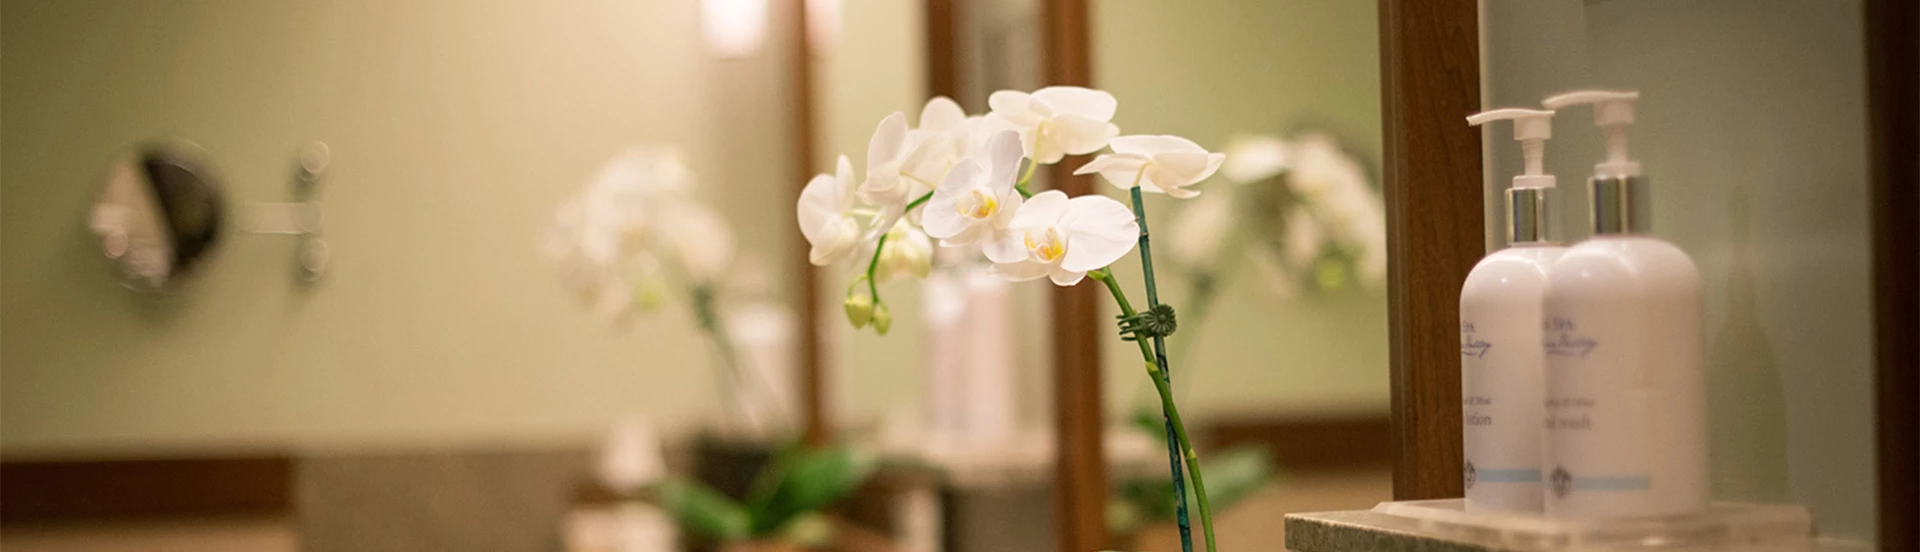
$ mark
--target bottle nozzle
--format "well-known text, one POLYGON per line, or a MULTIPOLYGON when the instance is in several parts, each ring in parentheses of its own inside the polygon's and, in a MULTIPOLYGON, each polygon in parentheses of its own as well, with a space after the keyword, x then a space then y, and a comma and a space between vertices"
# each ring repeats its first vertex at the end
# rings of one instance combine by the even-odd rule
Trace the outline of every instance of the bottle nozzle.
POLYGON ((1595 124, 1601 128, 1607 142, 1607 153, 1604 161, 1596 165, 1596 174, 1612 176, 1640 176, 1640 164, 1631 160, 1628 152, 1627 127, 1635 121, 1634 104, 1640 93, 1633 91, 1610 91, 1590 90, 1565 93, 1548 98, 1543 101, 1543 107, 1556 110, 1570 105, 1589 104, 1594 106, 1595 124))
POLYGON ((1503 108, 1478 113, 1468 117, 1467 122, 1472 126, 1479 126, 1493 121, 1504 120, 1513 120, 1515 140, 1521 142, 1525 161, 1525 174, 1514 177, 1513 186, 1517 188, 1549 188, 1555 186, 1555 177, 1544 172, 1544 142, 1552 137, 1551 121, 1554 111, 1513 108, 1503 108))

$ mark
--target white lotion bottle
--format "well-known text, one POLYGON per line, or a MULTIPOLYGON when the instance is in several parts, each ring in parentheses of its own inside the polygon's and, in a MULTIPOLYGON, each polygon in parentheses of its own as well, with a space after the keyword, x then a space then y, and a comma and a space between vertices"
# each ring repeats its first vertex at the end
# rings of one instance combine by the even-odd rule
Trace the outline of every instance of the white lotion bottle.
POLYGON ((1549 265, 1567 249, 1549 238, 1548 197, 1557 180, 1543 171, 1543 145, 1551 136, 1552 110, 1497 109, 1470 116, 1467 123, 1476 126, 1500 120, 1513 120, 1515 140, 1522 144, 1526 169, 1505 193, 1507 247, 1486 256, 1469 274, 1461 290, 1460 311, 1465 504, 1470 511, 1538 512, 1543 510, 1542 466, 1545 383, 1545 360, 1542 348, 1542 306, 1549 265))
POLYGON ((1706 509, 1709 495, 1702 304, 1699 272, 1687 254, 1672 244, 1648 235, 1647 178, 1627 153, 1627 126, 1633 122, 1637 92, 1581 91, 1550 97, 1543 103, 1549 110, 1590 103, 1607 141, 1607 157, 1596 166, 1591 185, 1592 238, 1569 249, 1550 267, 1545 301, 1544 350, 1548 360, 1548 451, 1552 467, 1547 480, 1547 514, 1565 520, 1687 515, 1706 509))

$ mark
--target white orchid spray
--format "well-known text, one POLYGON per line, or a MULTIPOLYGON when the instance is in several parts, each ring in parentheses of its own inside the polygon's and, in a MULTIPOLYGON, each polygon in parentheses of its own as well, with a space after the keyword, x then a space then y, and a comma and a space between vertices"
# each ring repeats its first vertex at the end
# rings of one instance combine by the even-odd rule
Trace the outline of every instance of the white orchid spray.
POLYGON ((990 94, 991 113, 968 117, 951 99, 935 98, 922 107, 917 128, 906 127, 907 115, 896 112, 882 119, 869 143, 865 179, 857 179, 847 158, 841 157, 834 173, 815 176, 802 191, 797 206, 799 228, 811 245, 810 262, 820 266, 840 265, 857 253, 866 266, 855 265, 844 305, 851 324, 885 335, 893 320, 876 283, 893 277, 927 277, 933 245, 979 251, 999 277, 1013 281, 1045 279, 1064 287, 1090 278, 1105 285, 1122 314, 1119 329, 1123 339, 1138 343, 1147 372, 1159 392, 1184 551, 1192 552, 1185 479, 1190 476, 1208 551, 1216 548, 1201 467, 1171 394, 1165 339, 1178 328, 1173 309, 1158 300, 1143 193, 1161 193, 1184 200, 1201 194, 1193 188, 1220 170, 1227 157, 1176 136, 1122 136, 1111 121, 1118 108, 1113 96, 1103 91, 1057 85, 1032 92, 1002 91, 990 94), (1029 185, 1037 166, 1111 149, 1078 169, 1075 174, 1096 174, 1131 195, 1131 205, 1097 194, 1070 197, 1059 191, 1032 192, 1029 185), (1136 311, 1109 267, 1139 247, 1148 302, 1145 310, 1136 311))
MULTIPOLYGON (((723 216, 692 196, 692 176, 677 151, 670 148, 632 147, 607 162, 579 193, 562 201, 541 245, 546 256, 558 265, 564 284, 616 325, 628 324, 636 314, 656 309, 676 289, 683 291, 697 324, 712 342, 722 364, 722 388, 758 380, 747 373, 721 311, 722 299, 735 267, 735 241, 723 216)), ((738 397, 727 395, 737 412, 757 420, 738 397)), ((858 235, 844 239, 850 249, 859 247, 858 235)), ((770 394, 768 400, 778 401, 777 394, 770 394)))
POLYGON ((1201 320, 1214 294, 1241 258, 1247 259, 1275 293, 1287 298, 1376 285, 1385 277, 1384 206, 1362 163, 1341 148, 1337 141, 1322 132, 1304 131, 1286 140, 1271 136, 1245 136, 1234 139, 1228 149, 1233 159, 1220 172, 1238 185, 1193 204, 1176 216, 1174 223, 1183 241, 1172 259, 1193 284, 1191 319, 1201 320))

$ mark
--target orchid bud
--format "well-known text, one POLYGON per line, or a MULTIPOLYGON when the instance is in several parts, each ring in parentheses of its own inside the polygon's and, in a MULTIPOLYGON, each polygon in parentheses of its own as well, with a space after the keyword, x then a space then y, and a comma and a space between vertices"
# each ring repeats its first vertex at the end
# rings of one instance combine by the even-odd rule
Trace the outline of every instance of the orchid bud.
POLYGON ((641 312, 651 312, 659 308, 668 292, 665 283, 658 279, 648 279, 641 282, 637 287, 637 292, 635 296, 635 303, 641 312))
POLYGON ((891 325, 891 318, 889 310, 883 302, 874 306, 872 312, 872 323, 874 328, 879 335, 884 336, 888 333, 891 325))
POLYGON ((875 311, 875 306, 871 297, 864 294, 855 293, 849 294, 844 304, 846 313, 851 324, 856 328, 863 328, 874 319, 875 311))

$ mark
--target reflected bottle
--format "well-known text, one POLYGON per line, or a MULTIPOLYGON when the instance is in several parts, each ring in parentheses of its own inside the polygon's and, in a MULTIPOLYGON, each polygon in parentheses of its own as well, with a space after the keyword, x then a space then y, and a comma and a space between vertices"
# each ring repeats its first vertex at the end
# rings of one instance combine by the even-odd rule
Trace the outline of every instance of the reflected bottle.
POLYGON ((1608 154, 1590 180, 1593 237, 1569 249, 1549 270, 1543 325, 1548 382, 1547 429, 1550 462, 1546 498, 1547 514, 1558 518, 1583 519, 1686 515, 1704 510, 1708 503, 1708 470, 1701 288, 1698 270, 1689 256, 1675 245, 1647 234, 1648 182, 1638 163, 1627 158, 1625 127, 1633 121, 1634 92, 1577 92, 1549 98, 1544 105, 1552 108, 1595 103, 1596 122, 1608 137, 1608 154))
POLYGON ((1760 323, 1747 226, 1751 212, 1743 191, 1736 191, 1729 212, 1733 227, 1732 261, 1726 279, 1725 320, 1714 333, 1708 356, 1709 419, 1714 429, 1710 450, 1713 496, 1719 499, 1758 502, 1776 502, 1786 500, 1788 477, 1785 399, 1775 349, 1760 323))

